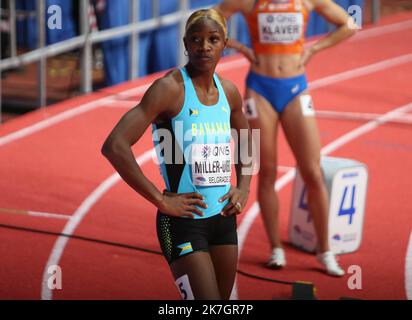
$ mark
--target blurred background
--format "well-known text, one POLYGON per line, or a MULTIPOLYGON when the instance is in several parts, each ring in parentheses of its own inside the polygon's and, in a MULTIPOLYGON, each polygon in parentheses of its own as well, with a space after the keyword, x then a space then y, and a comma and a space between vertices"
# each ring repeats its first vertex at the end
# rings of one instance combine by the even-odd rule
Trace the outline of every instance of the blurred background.
MULTIPOLYGON (((0 92, 1 122, 5 122, 23 113, 83 94, 183 64, 184 60, 181 38, 185 20, 192 10, 200 7, 213 6, 218 0, 25 0, 1 0, 1 56, 0 71, 1 75, 0 92)), ((362 8, 362 24, 377 22, 382 17, 399 11, 412 10, 412 0, 337 0, 336 2, 347 10, 354 4, 362 8)), ((249 46, 248 32, 242 15, 236 15, 231 20, 229 26, 231 37, 236 38, 249 46)), ((308 37, 326 33, 331 28, 326 21, 312 12, 307 30, 308 37)), ((225 55, 234 53, 229 51, 225 55)))

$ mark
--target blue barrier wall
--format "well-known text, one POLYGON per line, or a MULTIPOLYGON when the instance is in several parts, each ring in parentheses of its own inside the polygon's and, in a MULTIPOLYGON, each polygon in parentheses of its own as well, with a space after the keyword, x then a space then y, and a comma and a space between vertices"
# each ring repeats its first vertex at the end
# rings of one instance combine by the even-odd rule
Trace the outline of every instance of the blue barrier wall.
MULTIPOLYGON (((57 5, 61 8, 62 18, 62 29, 50 29, 46 28, 46 34, 47 44, 52 44, 61 41, 69 39, 76 35, 76 30, 73 19, 73 4, 71 0, 46 0, 46 6, 47 8, 53 5, 57 5)), ((54 12, 49 13, 48 14, 46 10, 46 22, 49 19, 53 19, 54 12)))
MULTIPOLYGON (((104 57, 106 76, 106 85, 112 85, 117 84, 128 80, 129 66, 129 36, 123 36, 102 43, 102 47, 104 51, 104 57)), ((129 22, 129 0, 117 0, 115 1, 107 1, 105 9, 99 19, 99 28, 102 29, 124 25, 129 22)), ((139 42, 139 71, 137 76, 141 76, 145 75, 149 72, 148 68, 150 59, 149 60, 151 41, 152 39, 151 32, 140 33, 139 42)), ((139 21, 147 20, 152 17, 152 1, 148 0, 139 0, 139 21)))
MULTIPOLYGON (((76 34, 72 13, 72 0, 46 0, 46 43, 50 44, 69 39, 75 36, 76 34), (60 6, 62 15, 62 29, 47 29, 47 21, 53 15, 47 13, 47 8, 52 5, 56 5, 60 6)), ((17 17, 16 27, 17 35, 17 46, 34 50, 37 46, 37 32, 36 17, 21 18, 17 17)), ((36 0, 20 0, 16 2, 16 9, 35 12, 36 8, 36 0)))
MULTIPOLYGON (((178 24, 160 28, 152 33, 153 38, 151 50, 151 58, 149 62, 149 69, 150 73, 171 68, 177 65, 178 57, 177 50, 178 46, 178 24)), ((159 1, 159 15, 161 16, 172 13, 178 10, 179 5, 177 0, 169 0, 165 1, 159 1)))
MULTIPOLYGON (((28 17, 23 19, 17 16, 16 24, 17 42, 17 46, 22 48, 35 49, 37 45, 36 21, 36 17, 28 17)), ((16 2, 16 9, 19 10, 31 11, 35 11, 36 7, 34 0, 21 0, 16 2)))

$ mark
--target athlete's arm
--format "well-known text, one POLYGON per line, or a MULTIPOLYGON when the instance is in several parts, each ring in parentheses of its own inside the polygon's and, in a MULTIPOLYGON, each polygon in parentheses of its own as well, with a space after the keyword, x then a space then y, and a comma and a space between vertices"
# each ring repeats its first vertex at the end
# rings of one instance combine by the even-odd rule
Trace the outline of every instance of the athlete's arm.
POLYGON ((222 1, 213 8, 217 10, 227 19, 228 19, 234 14, 238 12, 249 12, 253 8, 255 1, 256 0, 226 0, 222 1))
POLYGON ((344 9, 331 0, 310 0, 311 5, 313 6, 313 10, 320 14, 322 16, 329 22, 335 25, 337 29, 326 36, 322 38, 306 50, 302 58, 302 64, 305 65, 309 60, 312 55, 320 51, 333 46, 352 36, 356 33, 356 28, 353 20, 344 9))
MULTIPOLYGON (((234 14, 238 12, 249 12, 253 7, 255 0, 225 0, 213 7, 218 11, 227 19, 228 19, 234 14)), ((244 45, 235 39, 229 38, 227 43, 227 47, 235 50, 241 53, 252 63, 256 63, 257 60, 252 49, 244 45)))
POLYGON ((239 202, 243 209, 246 205, 249 193, 250 183, 252 175, 252 159, 250 158, 252 154, 252 139, 248 122, 243 113, 242 109, 243 101, 241 96, 235 85, 229 81, 223 80, 222 82, 231 110, 231 128, 236 131, 237 137, 235 140, 235 152, 237 161, 235 164, 237 180, 237 186, 230 189, 229 193, 222 198, 222 202, 229 197, 229 202, 221 212, 225 215, 229 215, 239 213, 236 208, 235 204, 239 202))
POLYGON ((131 148, 140 138, 144 133, 149 125, 159 116, 171 112, 171 101, 177 101, 180 93, 178 85, 175 80, 170 77, 166 77, 155 81, 145 94, 139 105, 138 105, 126 113, 117 124, 107 138, 102 147, 102 153, 110 162, 127 184, 157 207, 164 213, 177 216, 188 216, 193 217, 192 212, 202 215, 201 211, 197 209, 194 205, 204 206, 200 201, 203 196, 196 194, 189 194, 181 195, 177 197, 163 194, 159 191, 151 181, 145 177, 136 161, 131 148))

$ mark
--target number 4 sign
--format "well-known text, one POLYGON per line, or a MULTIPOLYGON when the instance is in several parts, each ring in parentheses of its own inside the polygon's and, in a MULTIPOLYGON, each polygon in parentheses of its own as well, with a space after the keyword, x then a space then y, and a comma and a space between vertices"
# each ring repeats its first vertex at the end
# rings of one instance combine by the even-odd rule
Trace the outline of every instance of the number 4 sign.
POLYGON ((349 224, 352 224, 353 218, 353 216, 355 213, 354 201, 355 197, 356 189, 356 185, 352 185, 352 194, 351 198, 350 205, 346 207, 344 207, 348 189, 349 189, 349 186, 345 186, 339 210, 338 215, 341 216, 349 215, 349 224))
MULTIPOLYGON (((360 245, 362 236, 365 205, 368 175, 366 165, 350 159, 327 157, 323 157, 321 163, 325 181, 329 195, 329 210, 328 214, 329 222, 328 228, 329 242, 332 251, 338 254, 356 251, 360 245)), ((291 216, 289 220, 289 238, 292 243, 306 251, 314 252, 316 247, 317 241, 312 219, 307 207, 307 190, 298 171, 294 184, 291 211, 291 216)))

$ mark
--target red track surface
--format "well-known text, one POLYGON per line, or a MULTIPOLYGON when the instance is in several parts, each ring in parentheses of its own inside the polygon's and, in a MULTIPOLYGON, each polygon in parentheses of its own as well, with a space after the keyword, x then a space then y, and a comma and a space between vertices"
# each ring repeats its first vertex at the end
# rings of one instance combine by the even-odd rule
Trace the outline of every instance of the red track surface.
MULTIPOLYGON (((82 205, 99 185, 115 172, 100 154, 100 148, 109 131, 127 109, 135 104, 141 95, 132 92, 128 98, 118 94, 126 90, 150 83, 160 75, 153 76, 68 101, 15 119, 0 127, 0 207, 62 214, 77 217, 85 213, 73 234, 157 250, 159 249, 155 233, 155 208, 135 193, 123 181, 115 183, 84 211, 82 205), (90 109, 48 126, 51 120, 69 110, 79 111, 87 103, 90 109), (11 134, 43 122, 46 127, 10 141, 11 134), (96 101, 104 97, 112 99, 96 106, 96 101)), ((405 284, 405 257, 412 228, 410 186, 412 157, 411 124, 384 124, 337 149, 330 155, 355 159, 366 164, 369 171, 369 182, 362 244, 358 252, 340 256, 342 266, 359 265, 362 269, 362 290, 349 290, 347 284, 350 275, 337 279, 329 277, 320 272, 314 257, 286 245, 288 266, 284 271, 272 271, 261 266, 267 259, 269 249, 260 217, 255 220, 247 236, 241 255, 239 268, 247 272, 271 278, 294 281, 301 280, 314 282, 319 299, 338 299, 341 295, 365 299, 406 299, 405 284)), ((63 272, 63 289, 52 291, 53 299, 175 299, 179 297, 167 265, 162 256, 124 248, 70 238, 58 262, 63 272)), ((39 217, 0 212, 0 299, 40 299, 42 295, 42 278, 58 236, 12 229, 5 225, 57 232, 62 232, 68 220, 39 217)), ((412 102, 412 58, 395 66, 382 67, 379 71, 369 71, 364 75, 326 85, 311 91, 317 109, 351 112, 383 114, 412 102)), ((321 53, 312 60, 307 77, 312 81, 412 53, 412 14, 401 14, 382 21, 379 27, 407 21, 403 30, 362 37, 321 53)), ((238 274, 237 283, 239 299, 277 299, 290 297, 290 287, 248 278, 238 274)), ((358 121, 322 119, 318 121, 324 146, 365 123, 358 121)), ((221 75, 233 81, 243 90, 247 66, 241 58, 237 56, 224 61, 221 75)), ((286 240, 291 194, 291 183, 280 190, 282 238, 286 240)), ((281 134, 279 164, 294 167, 294 160, 281 134)), ((157 166, 150 160, 143 164, 143 171, 162 189, 162 184, 157 166)), ((137 158, 152 148, 151 133, 147 132, 134 149, 137 158)), ((248 209, 257 200, 254 187, 247 207, 237 222, 241 225, 248 209)))

